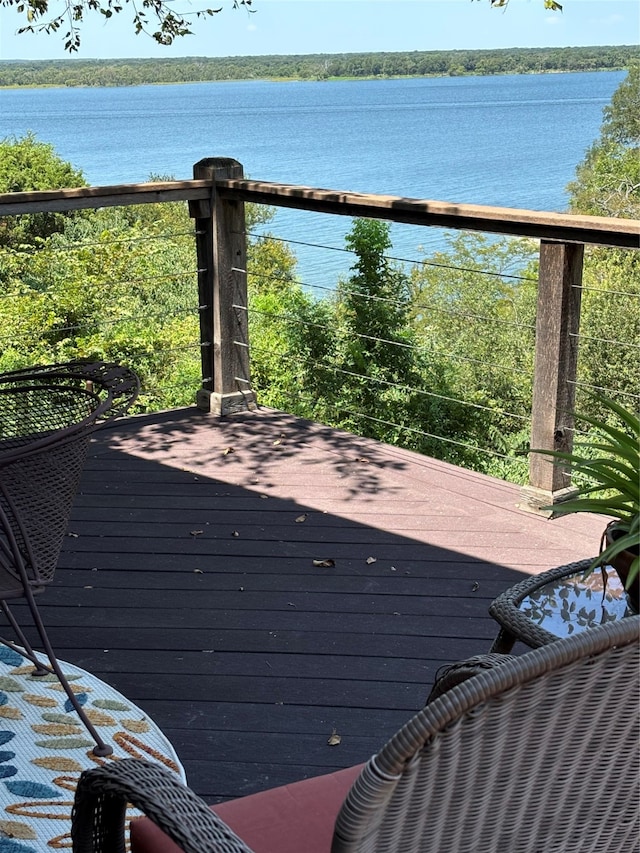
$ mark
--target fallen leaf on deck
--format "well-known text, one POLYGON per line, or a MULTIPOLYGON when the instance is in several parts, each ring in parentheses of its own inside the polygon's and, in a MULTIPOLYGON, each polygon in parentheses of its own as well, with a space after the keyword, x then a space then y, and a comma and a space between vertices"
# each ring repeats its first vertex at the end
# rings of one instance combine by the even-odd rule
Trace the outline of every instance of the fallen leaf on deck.
POLYGON ((341 743, 341 736, 337 733, 336 729, 333 729, 332 733, 327 741, 328 745, 333 746, 337 745, 341 743))
POLYGON ((316 567, 335 567, 335 561, 330 558, 326 558, 328 559, 313 560, 313 565, 316 567))
POLYGON ((377 562, 377 558, 371 556, 367 558, 366 562, 367 564, 371 564, 377 562))
POLYGON ((305 522, 307 518, 307 514, 306 513, 299 516, 295 519, 296 523, 300 523, 305 522))
POLYGON ((69 532, 67 534, 68 537, 77 538, 79 538, 79 536, 77 533, 69 532))
POLYGON ((196 573, 203 574, 203 570, 197 568, 193 570, 193 573, 196 573))
POLYGON ((239 537, 239 532, 237 530, 233 530, 231 535, 233 536, 231 537, 239 537))
POLYGON ((204 533, 204 530, 194 530, 190 531, 190 533, 192 536, 196 536, 200 535, 204 533))

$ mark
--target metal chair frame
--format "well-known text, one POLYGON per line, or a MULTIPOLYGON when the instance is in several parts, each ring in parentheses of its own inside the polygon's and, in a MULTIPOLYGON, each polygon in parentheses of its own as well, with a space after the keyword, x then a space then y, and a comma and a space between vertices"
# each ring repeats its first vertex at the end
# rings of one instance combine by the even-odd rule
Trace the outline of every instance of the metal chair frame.
POLYGON ((114 364, 87 360, 33 367, 0 374, 0 607, 19 644, 0 637, 0 641, 35 664, 33 677, 55 673, 77 714, 96 744, 94 754, 108 756, 113 750, 101 737, 81 706, 59 664, 43 623, 35 598, 53 578, 92 432, 104 422, 124 413, 137 397, 139 381, 130 369, 114 364), (49 664, 45 664, 36 653, 10 609, 7 599, 25 598, 49 664))

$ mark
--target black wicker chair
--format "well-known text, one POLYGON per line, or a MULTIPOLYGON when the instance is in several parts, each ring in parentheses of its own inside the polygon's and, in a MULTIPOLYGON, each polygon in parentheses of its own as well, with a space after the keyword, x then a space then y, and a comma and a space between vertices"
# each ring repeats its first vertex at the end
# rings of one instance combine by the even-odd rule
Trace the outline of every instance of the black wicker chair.
POLYGON ((77 787, 72 827, 73 853, 122 853, 125 849, 125 807, 129 801, 152 819, 132 821, 131 853, 380 853, 588 853, 631 853, 638 850, 640 824, 639 730, 640 617, 634 616, 549 644, 518 657, 470 662, 477 674, 468 678, 455 667, 450 690, 432 692, 434 698, 364 765, 229 801, 211 809, 161 765, 136 759, 126 759, 83 772, 77 787))
POLYGON ((139 385, 136 375, 127 368, 102 362, 77 361, 63 364, 36 367, 0 374, 0 606, 16 636, 19 646, 4 638, 0 640, 34 663, 36 676, 55 672, 77 713, 96 743, 95 754, 108 755, 113 751, 101 738, 81 707, 59 665, 33 597, 52 581, 63 542, 92 432, 103 422, 123 413, 137 396, 139 385), (36 654, 9 607, 8 600, 25 598, 50 666, 45 665, 36 654))

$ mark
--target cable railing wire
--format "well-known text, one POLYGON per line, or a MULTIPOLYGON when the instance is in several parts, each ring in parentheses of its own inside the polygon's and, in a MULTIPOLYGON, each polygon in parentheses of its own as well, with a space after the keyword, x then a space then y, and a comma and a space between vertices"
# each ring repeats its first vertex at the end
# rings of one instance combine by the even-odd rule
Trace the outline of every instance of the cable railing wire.
MULTIPOLYGON (((438 352, 440 356, 451 360, 475 364, 493 369, 502 370, 523 375, 529 375, 527 371, 515 367, 511 365, 508 366, 460 355, 454 352, 438 352)), ((432 348, 403 342, 395 341, 361 333, 354 333, 355 337, 361 339, 427 354, 432 352, 432 348)), ((327 329, 325 325, 311 322, 292 315, 284 315, 261 311, 257 309, 249 307, 248 312, 272 319, 276 319, 305 326, 310 328, 327 329)))
MULTIPOLYGON (((493 317, 471 311, 445 307, 430 300, 426 300, 421 304, 414 300, 413 311, 435 313, 469 323, 479 323, 524 331, 528 333, 535 333, 535 322, 523 322, 516 319, 507 319, 503 317, 493 317)), ((433 263, 426 259, 413 264, 436 266, 445 270, 491 276, 500 279, 537 283, 537 278, 527 275, 515 275, 505 272, 488 271, 469 266, 433 263)), ((465 363, 497 371, 507 370, 520 375, 531 375, 531 369, 523 370, 514 366, 508 367, 453 351, 446 353, 438 351, 438 357, 448 358, 452 362, 465 363)), ((608 335, 588 334, 581 332, 570 336, 585 343, 600 344, 613 347, 633 353, 640 349, 640 345, 608 335)), ((368 299, 402 307, 407 303, 402 300, 395 300, 384 297, 372 296, 349 287, 342 279, 337 297, 344 296, 356 301, 368 299)), ((278 239, 283 243, 354 254, 351 250, 304 241, 291 241, 275 238, 271 235, 259 235, 261 239, 278 239)), ((582 289, 586 292, 602 293, 615 298, 638 296, 625 290, 613 290, 582 285, 582 289)), ((376 341, 387 346, 402 346, 411 348, 410 344, 386 339, 382 337, 359 334, 356 336, 362 340, 376 341)), ((297 281, 303 287, 311 287, 314 292, 326 292, 336 297, 336 288, 329 285, 306 285, 304 281, 297 281)), ((296 322, 297 318, 287 317, 286 311, 271 315, 277 320, 284 322, 296 322)), ((412 263, 407 259, 387 254, 386 259, 412 263)), ((415 350, 429 351, 429 347, 416 347, 415 350)), ((526 423, 529 419, 522 416, 515 416, 521 418, 521 423, 526 423)), ((600 389, 608 393, 615 393, 615 389, 600 389)), ((346 370, 342 375, 355 377, 346 370)), ((514 413, 503 412, 504 416, 513 416, 514 413)), ((287 276, 288 281, 295 280, 295 276, 287 276)), ((457 400, 464 406, 468 401, 457 400)), ((400 387, 391 383, 386 387, 400 387)), ((339 368, 334 368, 334 372, 340 373, 339 368)), ((377 381, 369 377, 370 382, 377 381)), ((580 387, 587 387, 584 382, 580 387)), ((631 396, 626 391, 624 396, 631 396)), ((490 411, 494 411, 489 407, 485 407, 490 411)), ((318 324, 318 328, 324 328, 318 324)))
MULTIPOLYGON (((195 279, 196 270, 188 270, 171 273, 164 273, 154 276, 149 276, 121 279, 117 279, 109 282, 109 286, 123 285, 133 285, 148 284, 154 282, 162 282, 181 279, 185 279, 190 280, 195 279)), ((0 301, 6 299, 19 299, 29 295, 44 297, 47 296, 47 289, 40 290, 33 287, 26 291, 0 294, 0 301)))
MULTIPOLYGON (((193 232, 175 232, 164 234, 149 234, 138 236, 130 236, 89 241, 78 241, 64 245, 56 242, 53 247, 56 253, 68 253, 88 249, 105 248, 111 246, 157 242, 161 240, 166 241, 187 237, 193 240, 193 232)), ((42 252, 40 245, 28 250, 24 248, 12 249, 12 253, 16 255, 33 256, 42 252)))
POLYGON ((583 293, 594 293, 603 294, 609 296, 620 296, 635 299, 640 299, 640 292, 636 292, 622 291, 604 288, 599 288, 589 285, 580 284, 572 286, 583 291, 583 293))
MULTIPOLYGON (((70 325, 54 326, 44 326, 39 329, 42 338, 59 336, 61 334, 77 335, 94 333, 99 330, 133 322, 139 323, 150 320, 162 320, 169 318, 196 316, 199 310, 199 306, 189 306, 171 311, 164 310, 157 312, 138 313, 129 315, 121 315, 117 317, 95 319, 91 324, 85 323, 78 323, 70 325)), ((0 335, 0 343, 12 343, 12 336, 4 336, 0 335)))
POLYGON ((337 367, 320 364, 317 365, 335 373, 359 379, 367 380, 373 384, 381 385, 399 390, 415 393, 428 397, 457 404, 478 410, 488 412, 493 415, 498 415, 508 417, 519 420, 525 423, 530 423, 531 419, 530 416, 526 416, 504 410, 491 407, 442 394, 431 392, 415 386, 409 386, 371 376, 364 374, 360 374, 337 367))
MULTIPOLYGON (((398 383, 365 374, 361 374, 341 368, 335 365, 329 365, 323 362, 316 361, 312 364, 316 368, 357 379, 364 380, 369 383, 417 394, 446 402, 456 403, 465 407, 487 412, 493 415, 507 417, 530 424, 531 417, 501 409, 491 407, 459 398, 438 393, 414 386, 398 383)), ((272 354, 270 351, 253 346, 252 351, 263 355, 272 354)), ((295 352, 289 351, 280 354, 284 357, 295 356, 295 352)), ((234 341, 234 344, 245 344, 234 341)))
POLYGON ((588 341, 627 348, 640 350, 640 344, 637 344, 630 342, 591 336, 583 333, 570 333, 569 337, 585 341, 588 341))
MULTIPOLYGON (((490 317, 444 308, 433 303, 416 303, 414 310, 428 310, 450 316, 482 322, 494 323, 513 328, 535 331, 535 324, 520 323, 500 318, 490 317)), ((400 308, 406 306, 406 301, 393 299, 365 293, 347 288, 340 287, 340 297, 349 296, 377 302, 400 308)), ((292 283, 296 281, 295 277, 286 277, 266 275, 261 273, 259 278, 263 280, 284 283, 292 283)), ((335 294, 335 290, 327 286, 317 285, 308 285, 304 282, 299 282, 302 287, 311 287, 315 290, 323 290, 335 294)), ((235 268, 231 271, 242 271, 235 268)), ((250 271, 248 275, 254 275, 250 271)))
MULTIPOLYGON (((470 267, 454 266, 437 262, 427 258, 409 258, 390 255, 384 255, 385 260, 420 266, 431 266, 436 268, 451 269, 461 272, 477 273, 491 277, 521 281, 536 281, 536 279, 518 274, 483 270, 476 267, 470 267)), ((254 232, 246 232, 246 236, 256 239, 271 240, 282 243, 307 247, 348 254, 355 256, 355 252, 351 249, 279 237, 270 233, 258 234, 254 232)))
POLYGON ((637 401, 636 404, 640 410, 640 394, 627 391, 623 389, 611 388, 578 380, 568 382, 578 390, 583 389, 591 393, 596 393, 601 395, 618 396, 637 401))

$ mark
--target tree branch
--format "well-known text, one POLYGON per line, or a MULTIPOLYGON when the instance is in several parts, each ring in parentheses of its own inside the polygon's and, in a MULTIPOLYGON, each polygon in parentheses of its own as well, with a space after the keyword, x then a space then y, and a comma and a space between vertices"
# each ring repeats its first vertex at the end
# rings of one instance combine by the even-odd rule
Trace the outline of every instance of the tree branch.
MULTIPOLYGON (((133 11, 132 25, 136 34, 143 33, 162 45, 171 45, 176 38, 192 34, 190 19, 210 17, 222 11, 222 6, 215 8, 207 7, 188 13, 174 11, 170 0, 142 0, 138 3, 134 0, 62 0, 64 9, 57 15, 49 8, 56 0, 0 0, 0 6, 13 7, 26 18, 26 24, 18 29, 18 34, 43 32, 52 35, 60 30, 64 21, 68 21, 68 30, 63 36, 65 50, 71 53, 76 52, 80 46, 82 25, 91 13, 101 14, 107 20, 129 8, 133 11)), ((251 13, 254 0, 233 0, 232 9, 243 7, 251 13)))

